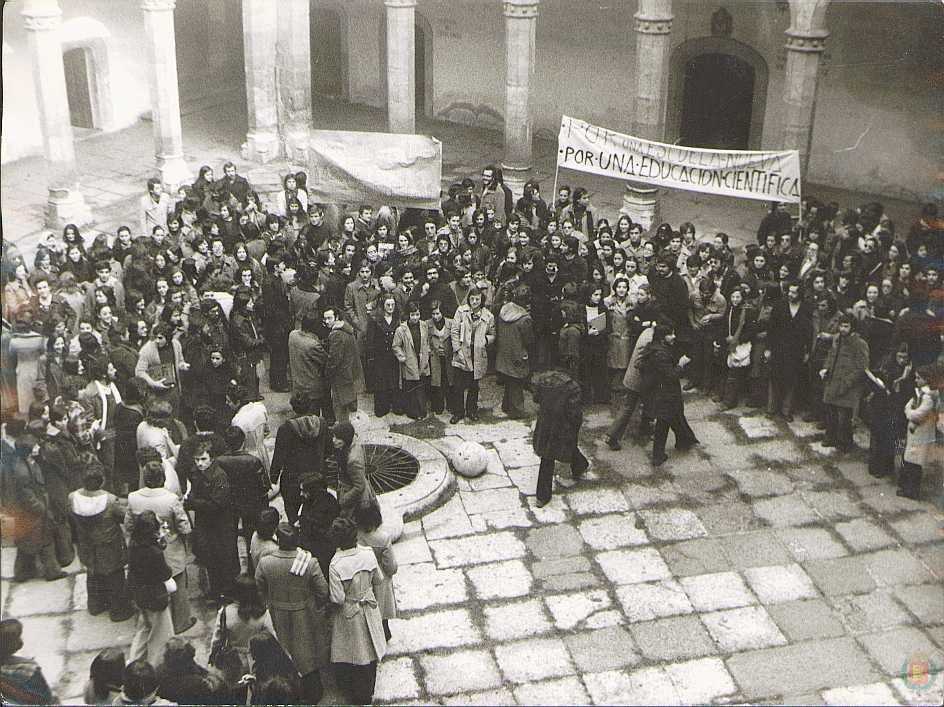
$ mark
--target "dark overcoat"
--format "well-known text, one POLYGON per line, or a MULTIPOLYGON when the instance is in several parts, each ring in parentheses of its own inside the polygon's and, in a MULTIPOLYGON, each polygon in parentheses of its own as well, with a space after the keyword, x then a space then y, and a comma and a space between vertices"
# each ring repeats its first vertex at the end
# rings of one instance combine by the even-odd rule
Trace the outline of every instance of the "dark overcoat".
POLYGON ((652 417, 662 420, 669 420, 682 411, 683 405, 680 378, 682 370, 677 364, 678 356, 674 349, 663 342, 653 342, 642 352, 638 365, 645 388, 644 397, 648 414, 652 417))
POLYGON ((533 452, 543 459, 552 459, 566 463, 570 463, 577 448, 577 439, 582 420, 582 395, 580 383, 568 373, 561 370, 552 369, 536 374, 532 380, 534 400, 540 408, 532 437, 533 452))

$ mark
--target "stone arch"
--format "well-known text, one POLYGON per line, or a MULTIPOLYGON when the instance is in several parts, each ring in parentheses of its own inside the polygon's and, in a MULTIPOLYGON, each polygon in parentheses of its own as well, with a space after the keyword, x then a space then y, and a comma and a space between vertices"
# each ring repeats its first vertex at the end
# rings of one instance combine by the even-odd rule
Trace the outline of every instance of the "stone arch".
POLYGON ((103 131, 113 130, 115 126, 111 81, 110 58, 108 44, 111 34, 105 25, 100 21, 84 16, 69 19, 63 22, 61 28, 61 42, 63 54, 72 50, 80 50, 84 52, 89 79, 89 90, 94 128, 103 131))
POLYGON ((764 120, 766 109, 769 72, 766 60, 754 49, 748 45, 728 37, 711 36, 689 39, 675 47, 671 53, 667 106, 665 141, 669 143, 675 143, 680 137, 684 93, 685 69, 689 61, 705 54, 717 54, 733 56, 749 65, 754 70, 754 85, 749 140, 748 145, 750 149, 760 149, 763 143, 764 120))

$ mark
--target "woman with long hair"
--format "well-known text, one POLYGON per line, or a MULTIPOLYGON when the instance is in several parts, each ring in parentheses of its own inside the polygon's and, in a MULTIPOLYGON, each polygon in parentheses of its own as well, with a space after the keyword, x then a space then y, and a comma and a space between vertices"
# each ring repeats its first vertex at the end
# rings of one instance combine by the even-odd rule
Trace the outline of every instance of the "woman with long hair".
POLYGON ((365 338, 367 384, 374 397, 374 415, 382 417, 392 410, 397 414, 401 406, 399 399, 400 366, 393 349, 394 336, 400 323, 397 308, 397 298, 389 293, 380 297, 375 313, 369 318, 365 338))
POLYGON ((37 382, 45 387, 45 399, 54 401, 60 396, 65 375, 63 366, 67 353, 68 343, 64 334, 52 334, 47 340, 45 353, 40 356, 37 372, 37 382))
POLYGON ((897 495, 916 500, 920 499, 920 490, 924 466, 940 458, 940 449, 936 440, 936 431, 938 399, 941 394, 942 376, 940 364, 920 366, 914 373, 914 384, 904 410, 907 420, 906 441, 903 459, 903 466, 899 476, 897 495))
POLYGON ((290 173, 285 175, 282 180, 283 188, 277 195, 276 208, 277 212, 283 216, 288 217, 289 213, 288 207, 290 202, 294 200, 298 202, 303 213, 307 213, 308 203, 308 199, 307 192, 298 185, 296 174, 290 173))
POLYGON ((147 510, 136 516, 131 526, 128 568, 128 585, 135 603, 140 611, 129 655, 130 662, 143 658, 153 665, 157 664, 167 642, 173 636, 173 628, 169 606, 169 595, 177 589, 172 577, 172 572, 164 557, 165 544, 161 524, 154 512, 147 510))
POLYGON ((235 652, 243 666, 243 674, 249 670, 249 647, 251 638, 261 631, 275 632, 266 606, 260 597, 255 580, 251 575, 240 575, 234 582, 232 594, 234 602, 224 604, 218 612, 211 640, 210 657, 210 664, 216 666, 225 661, 223 652, 235 652))
POLYGON ((581 341, 581 377, 584 393, 584 403, 608 403, 610 399, 610 387, 608 378, 607 355, 609 334, 611 330, 611 316, 603 300, 605 283, 590 283, 587 288, 583 310, 585 326, 582 330, 581 341))
POLYGON ((726 377, 724 385, 724 398, 723 409, 728 410, 735 408, 742 394, 747 394, 748 377, 750 366, 754 323, 756 318, 754 310, 746 301, 745 292, 740 288, 736 288, 730 293, 727 311, 724 316, 721 348, 727 367, 726 377))
POLYGON ((234 296, 230 320, 230 339, 234 360, 240 375, 239 382, 254 400, 259 394, 258 364, 262 359, 267 345, 256 319, 256 300, 251 292, 241 288, 234 296))
POLYGON ((249 693, 247 704, 267 704, 269 700, 266 696, 269 686, 276 681, 287 684, 291 695, 298 696, 301 692, 300 679, 296 668, 291 658, 273 634, 267 630, 259 630, 249 640, 250 676, 246 683, 249 693))

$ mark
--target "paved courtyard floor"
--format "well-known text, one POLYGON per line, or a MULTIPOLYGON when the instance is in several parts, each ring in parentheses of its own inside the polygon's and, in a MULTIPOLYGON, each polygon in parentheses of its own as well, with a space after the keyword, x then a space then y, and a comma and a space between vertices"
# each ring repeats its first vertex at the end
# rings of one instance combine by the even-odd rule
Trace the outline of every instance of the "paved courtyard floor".
MULTIPOLYGON (((935 671, 944 666, 944 515, 931 504, 898 498, 892 485, 867 475, 862 451, 840 458, 811 440, 814 429, 805 423, 771 422, 756 413, 721 413, 713 403, 697 397, 688 398, 688 414, 703 445, 653 470, 644 449, 627 439, 621 452, 609 451, 601 439, 612 412, 601 405, 588 410, 580 444, 593 461, 590 473, 578 485, 558 487, 550 505, 537 509, 534 500, 538 461, 529 447, 530 424, 500 418, 500 390, 490 382, 482 390, 483 422, 450 426, 443 415, 418 423, 391 414, 380 420, 363 412, 355 416, 358 429, 386 429, 423 438, 447 454, 465 439, 480 442, 489 450, 487 473, 473 480, 457 478, 457 491, 439 508, 408 524, 395 547, 400 568, 394 579, 401 615, 390 623, 394 636, 378 674, 376 700, 383 703, 500 704, 664 704, 756 702, 802 704, 940 704, 944 674, 935 674, 931 687, 918 692, 905 681, 909 660, 929 660, 935 671)), ((9 585, 14 552, 2 549, 2 614, 23 620, 27 654, 37 657, 62 700, 78 701, 91 659, 103 646, 129 646, 135 621, 116 624, 85 612, 85 576, 76 562, 65 580, 9 585)), ((199 624, 185 634, 205 661, 214 615, 201 598, 192 598, 199 624)), ((268 394, 274 426, 287 413, 287 395, 268 394)), ((339 698, 330 687, 323 702, 339 698)))
MULTIPOLYGON (((482 391, 483 422, 448 426, 443 416, 414 424, 406 418, 357 415, 359 428, 384 428, 426 439, 446 453, 464 440, 480 441, 489 449, 489 471, 475 480, 458 479, 457 490, 440 508, 408 524, 395 549, 401 567, 394 580, 402 617, 391 622, 394 639, 378 673, 376 699, 383 703, 502 704, 657 704, 710 703, 941 704, 944 660, 944 516, 933 501, 942 486, 939 472, 926 481, 926 503, 898 498, 892 485, 866 474, 861 430, 858 452, 840 458, 814 441, 812 425, 769 421, 756 411, 723 413, 702 397, 688 397, 688 416, 703 445, 653 470, 644 449, 627 439, 621 452, 610 451, 601 441, 613 412, 602 405, 588 409, 580 444, 592 461, 591 472, 577 486, 557 488, 552 503, 541 510, 533 504, 538 462, 529 445, 530 424, 497 415, 500 391, 489 379, 482 391), (935 672, 930 687, 916 691, 905 679, 909 660, 929 660, 935 672)), ((93 657, 103 646, 129 646, 135 621, 115 624, 85 612, 85 576, 76 562, 65 580, 10 585, 14 552, 6 546, 1 552, 0 613, 24 621, 25 655, 34 655, 62 700, 78 701, 93 657)), ((77 145, 84 186, 104 232, 130 220, 152 160, 149 123, 116 134, 91 138, 77 145)), ((28 246, 42 231, 38 215, 46 194, 40 160, 25 160, 2 169, 2 205, 5 235, 28 246)), ((692 219, 701 232, 721 228, 746 241, 764 210, 761 204, 670 193, 662 206, 668 220, 692 219)), ((185 140, 191 165, 234 158, 244 124, 218 124, 218 106, 184 116, 185 140)), ((440 124, 428 125, 444 144, 446 180, 471 173, 501 155, 500 135, 440 124)), ((213 614, 201 599, 193 597, 198 624, 186 635, 206 659, 213 614)), ((598 208, 617 210, 620 188, 608 182, 595 193, 598 208)), ((345 125, 351 129, 378 127, 378 113, 358 110, 345 125)), ((274 428, 288 408, 285 394, 266 394, 274 428)), ((537 172, 552 182, 549 156, 538 150, 537 172)), ((895 218, 904 223, 912 205, 897 203, 895 218)), ((844 203, 857 203, 866 197, 846 194, 844 203)), ((324 702, 338 698, 330 686, 324 702)))

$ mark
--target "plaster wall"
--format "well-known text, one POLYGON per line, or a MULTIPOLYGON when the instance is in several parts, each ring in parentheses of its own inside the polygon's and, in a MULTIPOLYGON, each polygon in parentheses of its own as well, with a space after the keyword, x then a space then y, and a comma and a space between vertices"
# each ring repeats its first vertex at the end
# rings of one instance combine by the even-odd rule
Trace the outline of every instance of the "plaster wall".
MULTIPOLYGON (((97 26, 107 51, 112 123, 109 129, 119 129, 131 125, 150 108, 146 57, 143 51, 144 41, 143 21, 138 3, 103 0, 70 0, 59 4, 63 11, 63 42, 68 42, 72 35, 71 28, 97 26)), ((23 0, 15 0, 3 4, 3 57, 2 65, 3 87, 2 145, 0 159, 4 163, 42 151, 43 144, 26 31, 22 16, 23 0)))

